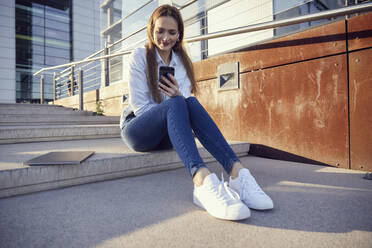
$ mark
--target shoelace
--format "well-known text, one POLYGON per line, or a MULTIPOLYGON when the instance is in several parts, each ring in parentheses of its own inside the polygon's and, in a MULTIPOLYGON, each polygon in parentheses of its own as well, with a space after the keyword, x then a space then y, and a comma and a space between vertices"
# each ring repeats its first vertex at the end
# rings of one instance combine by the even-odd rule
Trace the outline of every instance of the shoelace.
POLYGON ((249 177, 242 177, 240 181, 241 188, 240 190, 242 199, 246 199, 246 196, 253 192, 265 195, 265 194, 255 180, 250 174, 249 177))
POLYGON ((224 202, 228 203, 232 201, 240 200, 240 197, 238 193, 234 190, 229 187, 227 182, 224 181, 224 177, 222 172, 221 175, 222 180, 218 186, 218 193, 217 198, 224 202))

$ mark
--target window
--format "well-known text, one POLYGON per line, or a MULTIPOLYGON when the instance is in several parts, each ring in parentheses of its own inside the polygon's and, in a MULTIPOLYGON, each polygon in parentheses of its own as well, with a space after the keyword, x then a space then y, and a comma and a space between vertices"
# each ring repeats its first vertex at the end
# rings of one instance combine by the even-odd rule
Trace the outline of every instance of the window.
MULTIPOLYGON (((71 0, 16 0, 16 62, 16 91, 17 102, 39 102, 40 98, 40 84, 38 78, 35 78, 31 75, 40 68, 70 62, 72 53, 71 26, 71 0)), ((44 99, 47 101, 53 99, 52 84, 51 75, 45 75, 45 94, 44 99)))

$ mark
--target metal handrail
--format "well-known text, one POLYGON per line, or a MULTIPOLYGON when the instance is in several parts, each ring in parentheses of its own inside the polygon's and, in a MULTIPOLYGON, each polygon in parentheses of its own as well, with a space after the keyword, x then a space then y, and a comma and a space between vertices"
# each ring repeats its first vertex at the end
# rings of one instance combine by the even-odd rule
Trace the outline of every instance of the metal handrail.
POLYGON ((94 61, 110 58, 123 55, 129 54, 135 49, 130 49, 132 50, 128 50, 121 52, 109 55, 105 55, 100 57, 88 59, 77 61, 55 66, 44 68, 40 70, 33 74, 33 76, 35 76, 45 71, 57 69, 66 67, 73 66, 84 63, 94 61))
MULTIPOLYGON (((108 31, 114 27, 114 26, 118 25, 123 22, 123 21, 131 16, 136 13, 144 7, 148 5, 149 4, 155 0, 150 0, 144 4, 133 11, 127 15, 111 25, 101 32, 102 33, 104 33, 108 31)), ((114 42, 113 45, 115 44, 114 42)), ((109 46, 108 48, 110 48, 109 46)))
MULTIPOLYGON (((154 1, 152 0, 150 0, 135 10, 112 25, 103 31, 103 33, 106 32, 115 25, 117 25, 121 23, 121 22, 129 17, 140 10, 140 9, 144 7, 150 3, 154 1)), ((143 27, 129 35, 120 39, 113 43, 108 46, 107 48, 110 48, 133 36, 134 35, 146 29, 147 27, 147 25, 143 27)), ((178 9, 181 10, 185 8, 198 1, 199 0, 191 0, 185 4, 178 9)))
MULTIPOLYGON (((99 54, 100 52, 101 54, 104 50, 104 48, 101 49, 85 58, 82 60, 86 60, 91 58, 99 54)), ((69 68, 67 68, 63 70, 59 73, 63 73, 66 72, 69 68)))
POLYGON ((185 39, 186 42, 194 42, 211 39, 234 35, 244 33, 262 30, 284 26, 287 26, 300 23, 313 21, 317 20, 330 18, 352 14, 372 10, 372 3, 367 3, 365 4, 355 5, 334 10, 330 10, 312 14, 297 17, 289 18, 282 20, 272 21, 256 24, 246 26, 212 33, 204 35, 196 36, 185 39))
MULTIPOLYGON (((94 66, 84 70, 85 72, 85 73, 94 69, 98 69, 96 68, 102 65, 99 64, 97 64, 94 66)), ((91 63, 92 63, 92 62, 91 61, 91 63)))
MULTIPOLYGON (((221 31, 216 32, 204 35, 196 36, 184 39, 186 43, 190 43, 205 40, 229 36, 244 33, 255 31, 262 30, 295 24, 317 20, 330 18, 368 11, 372 10, 372 2, 348 7, 339 8, 341 9, 325 11, 313 14, 306 15, 298 17, 290 18, 282 20, 272 21, 237 28, 221 31)), ((33 74, 35 76, 45 71, 76 65, 88 62, 111 58, 123 55, 129 54, 135 49, 131 49, 120 52, 89 59, 86 59, 75 62, 68 63, 56 66, 45 68, 42 69, 33 74)))

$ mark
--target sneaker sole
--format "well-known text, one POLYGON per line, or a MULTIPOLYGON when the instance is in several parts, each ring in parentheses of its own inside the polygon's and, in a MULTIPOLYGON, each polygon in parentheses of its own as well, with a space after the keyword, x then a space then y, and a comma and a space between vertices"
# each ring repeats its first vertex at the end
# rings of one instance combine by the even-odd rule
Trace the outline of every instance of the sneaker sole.
POLYGON ((193 197, 193 202, 194 204, 208 212, 210 215, 218 219, 234 221, 242 220, 247 219, 251 216, 250 215, 246 217, 238 218, 233 218, 235 219, 229 218, 225 218, 217 216, 207 211, 206 209, 200 201, 194 196, 193 197))
POLYGON ((251 206, 247 204, 243 201, 250 209, 261 211, 266 211, 271 210, 275 207, 268 207, 262 208, 251 206))

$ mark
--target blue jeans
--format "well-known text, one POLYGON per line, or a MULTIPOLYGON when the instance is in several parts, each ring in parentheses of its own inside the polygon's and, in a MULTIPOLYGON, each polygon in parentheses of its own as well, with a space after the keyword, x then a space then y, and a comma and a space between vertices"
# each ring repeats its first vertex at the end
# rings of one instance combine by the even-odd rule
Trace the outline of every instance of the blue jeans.
POLYGON ((127 119, 124 123, 121 133, 122 138, 129 148, 142 152, 163 149, 169 149, 173 146, 187 169, 192 178, 197 170, 206 166, 199 154, 193 133, 194 132, 196 136, 204 147, 218 160, 229 175, 234 163, 240 161, 229 145, 212 119, 203 107, 195 97, 184 98, 180 96, 177 96, 166 100, 137 117, 127 119))

